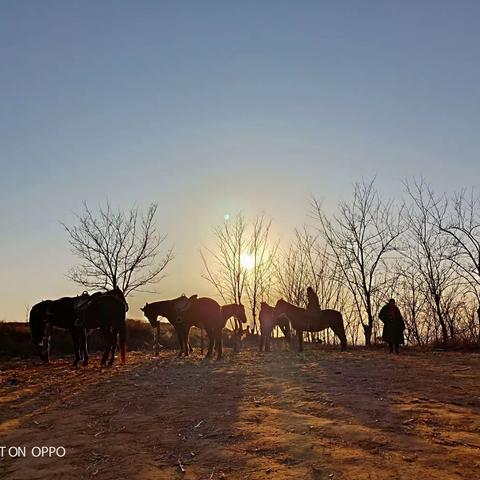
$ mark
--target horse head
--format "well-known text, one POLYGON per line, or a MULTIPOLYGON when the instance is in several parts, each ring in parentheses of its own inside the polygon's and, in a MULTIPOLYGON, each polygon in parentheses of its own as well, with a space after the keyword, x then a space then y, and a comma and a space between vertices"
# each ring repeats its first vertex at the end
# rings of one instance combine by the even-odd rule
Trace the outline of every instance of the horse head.
POLYGON ((246 313, 245 312, 245 308, 243 304, 239 304, 235 315, 239 321, 243 324, 247 323, 246 313))
POLYGON ((157 318, 158 318, 158 314, 155 313, 153 308, 151 307, 153 306, 148 303, 146 303, 144 307, 140 309, 143 312, 145 316, 148 320, 152 327, 156 328, 158 326, 159 322, 157 318))
POLYGON ((281 315, 277 321, 277 323, 279 326, 287 341, 290 342, 291 338, 291 333, 290 322, 288 318, 284 315, 281 315))
POLYGON ((288 304, 283 298, 280 298, 276 303, 274 307, 272 312, 274 321, 276 321, 280 315, 285 314, 286 308, 288 304))
POLYGON ((289 304, 281 297, 276 303, 272 310, 272 319, 275 324, 279 326, 288 342, 291 338, 290 321, 287 312, 289 304))

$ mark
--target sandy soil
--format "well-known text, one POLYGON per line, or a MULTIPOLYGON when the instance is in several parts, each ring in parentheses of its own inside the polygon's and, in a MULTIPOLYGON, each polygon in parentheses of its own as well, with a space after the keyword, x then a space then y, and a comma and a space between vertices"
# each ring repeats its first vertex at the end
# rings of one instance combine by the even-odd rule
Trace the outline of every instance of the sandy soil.
POLYGON ((23 361, 5 363, 0 366, 0 446, 65 446, 65 458, 7 458, 0 459, 0 478, 21 480, 63 478, 134 479, 349 479, 353 480, 398 479, 428 480, 480 479, 480 356, 476 354, 442 353, 405 353, 395 356, 380 352, 353 351, 345 353, 323 351, 259 353, 246 351, 236 355, 228 352, 222 362, 204 361, 197 356, 178 360, 171 351, 156 358, 143 354, 131 354, 127 365, 101 369, 96 364, 77 371, 71 370, 66 360, 58 360, 48 367, 23 361))

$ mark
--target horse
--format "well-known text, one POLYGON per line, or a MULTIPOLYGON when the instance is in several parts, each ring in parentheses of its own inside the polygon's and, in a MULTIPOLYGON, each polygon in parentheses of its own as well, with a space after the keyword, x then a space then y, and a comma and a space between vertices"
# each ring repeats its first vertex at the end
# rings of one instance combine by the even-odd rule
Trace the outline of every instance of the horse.
MULTIPOLYGON (((105 341, 105 349, 101 361, 101 365, 107 364, 107 360, 109 355, 108 365, 113 365, 115 358, 115 352, 118 339, 120 344, 121 363, 125 363, 126 357, 126 313, 128 310, 128 305, 122 292, 118 287, 111 291, 103 292, 97 292, 88 298, 78 301, 75 307, 76 321, 76 325, 87 330, 100 329, 105 341)), ((83 363, 88 365, 88 353, 83 363)))
POLYGON ((88 360, 87 347, 85 330, 75 324, 75 305, 80 297, 64 297, 56 300, 45 300, 33 306, 29 315, 29 324, 33 341, 40 359, 46 363, 49 363, 50 345, 50 341, 53 327, 69 330, 73 341, 75 359, 72 366, 77 367, 82 357, 85 365, 88 360))
POLYGON ((299 352, 303 351, 303 331, 318 332, 330 327, 339 339, 341 344, 341 352, 347 348, 347 341, 341 312, 332 309, 320 310, 317 314, 313 314, 305 309, 286 302, 284 299, 279 299, 274 308, 273 317, 275 321, 282 315, 286 315, 297 334, 299 352))
MULTIPOLYGON (((180 349, 179 356, 183 355, 184 347, 183 343, 185 338, 184 327, 182 317, 182 312, 188 305, 192 301, 197 298, 197 294, 187 298, 184 294, 174 299, 159 301, 151 303, 146 303, 144 307, 140 308, 154 329, 159 325, 158 316, 166 317, 175 330, 179 344, 180 349)), ((191 345, 187 343, 187 351, 192 351, 191 345)))
POLYGON ((97 328, 101 329, 107 342, 106 350, 102 359, 102 366, 106 363, 109 351, 112 350, 112 355, 109 364, 113 364, 116 344, 118 333, 120 338, 122 361, 125 361, 125 341, 126 331, 125 316, 128 306, 122 293, 118 288, 108 292, 98 292, 90 296, 88 292, 76 297, 65 297, 55 300, 49 300, 43 301, 33 306, 30 312, 29 323, 33 341, 39 355, 46 364, 49 360, 52 327, 56 327, 69 330, 73 341, 75 358, 72 366, 77 367, 82 357, 84 366, 88 365, 88 354, 86 334, 86 330, 97 328))
POLYGON ((214 348, 217 352, 217 361, 221 358, 223 351, 222 333, 228 319, 232 316, 236 318, 242 323, 246 323, 246 317, 243 305, 235 304, 231 304, 220 306, 215 300, 208 297, 203 297, 199 298, 195 298, 189 305, 182 315, 185 336, 183 344, 184 354, 188 355, 187 345, 190 328, 196 326, 205 330, 209 340, 208 350, 205 358, 210 358, 214 348))
POLYGON ((236 342, 240 341, 243 331, 242 324, 246 324, 247 320, 244 306, 240 303, 241 304, 232 303, 221 306, 221 316, 223 325, 222 330, 224 329, 229 318, 233 317, 235 326, 235 339, 234 337, 235 344, 234 348, 237 352, 238 343, 236 342))
POLYGON ((288 318, 284 315, 280 315, 274 320, 274 307, 273 307, 265 302, 261 302, 261 307, 259 316, 260 328, 260 334, 261 332, 259 351, 270 352, 270 341, 272 332, 275 326, 279 326, 283 333, 287 342, 290 342, 291 337, 290 330, 290 324, 288 318))

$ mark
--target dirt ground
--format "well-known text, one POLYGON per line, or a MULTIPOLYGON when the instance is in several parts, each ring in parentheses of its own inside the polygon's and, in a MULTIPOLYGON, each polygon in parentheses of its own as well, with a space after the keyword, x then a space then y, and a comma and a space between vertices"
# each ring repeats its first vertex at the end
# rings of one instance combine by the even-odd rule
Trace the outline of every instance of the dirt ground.
POLYGON ((10 458, 6 454, 0 461, 0 478, 24 480, 37 479, 200 479, 333 479, 368 480, 383 479, 428 480, 480 479, 480 354, 403 352, 399 356, 359 350, 350 352, 323 351, 258 353, 250 350, 235 355, 229 351, 221 362, 205 361, 198 356, 179 360, 173 352, 162 353, 159 359, 145 354, 130 354, 127 365, 100 369, 95 358, 90 367, 74 371, 65 358, 45 367, 29 361, 11 361, 0 364, 0 446, 27 446, 27 458, 10 458), (67 452, 63 458, 33 458, 29 452, 32 446, 64 446, 67 452))

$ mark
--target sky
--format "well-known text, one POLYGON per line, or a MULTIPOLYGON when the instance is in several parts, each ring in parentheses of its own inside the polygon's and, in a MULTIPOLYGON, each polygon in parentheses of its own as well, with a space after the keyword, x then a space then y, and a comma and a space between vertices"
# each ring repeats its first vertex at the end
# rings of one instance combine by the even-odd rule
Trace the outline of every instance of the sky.
POLYGON ((119 209, 159 203, 158 229, 166 234, 177 255, 156 295, 137 294, 130 299, 130 316, 141 318, 139 307, 147 301, 178 296, 181 292, 206 294, 212 291, 203 278, 199 250, 212 244, 211 227, 222 222, 225 213, 242 212, 248 216, 264 213, 273 219, 273 233, 282 241, 306 221, 312 195, 331 205, 350 195, 353 182, 376 175, 379 190, 389 196, 401 195, 402 179, 423 175, 440 192, 479 185, 480 109, 480 2, 470 1, 217 1, 1 1, 0 8, 0 321, 24 320, 26 309, 42 299, 78 294, 83 290, 65 277, 74 262, 61 222, 72 223, 84 200, 93 208, 108 201, 119 209))

